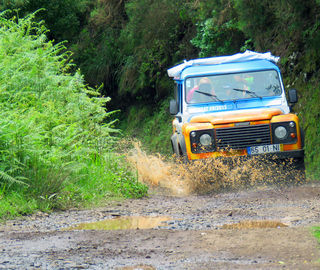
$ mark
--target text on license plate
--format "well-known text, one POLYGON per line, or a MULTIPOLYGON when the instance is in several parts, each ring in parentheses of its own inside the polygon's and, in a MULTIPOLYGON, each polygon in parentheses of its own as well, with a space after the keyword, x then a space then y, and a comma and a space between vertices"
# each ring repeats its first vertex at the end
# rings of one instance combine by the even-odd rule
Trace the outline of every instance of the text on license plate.
POLYGON ((256 146, 248 147, 247 150, 248 154, 251 155, 262 154, 266 153, 270 153, 281 152, 283 149, 282 144, 274 144, 272 145, 268 145, 256 146))

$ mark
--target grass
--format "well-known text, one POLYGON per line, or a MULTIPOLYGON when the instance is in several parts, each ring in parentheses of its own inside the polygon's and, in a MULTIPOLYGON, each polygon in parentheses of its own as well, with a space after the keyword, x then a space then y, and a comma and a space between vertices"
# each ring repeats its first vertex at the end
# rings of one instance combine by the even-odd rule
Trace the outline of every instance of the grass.
POLYGON ((315 236, 319 243, 320 245, 320 226, 314 226, 316 227, 312 227, 312 231, 314 236, 315 236))
MULTIPOLYGON (((62 175, 59 172, 52 170, 43 170, 41 175, 33 175, 32 185, 24 186, 17 185, 16 187, 7 188, 3 187, 0 191, 0 220, 4 220, 16 217, 30 214, 36 211, 50 212, 56 209, 64 210, 73 207, 81 207, 79 208, 98 206, 109 200, 120 200, 126 198, 139 198, 145 196, 148 190, 147 186, 138 182, 136 174, 126 167, 124 158, 113 154, 109 154, 102 159, 88 160, 87 166, 72 174, 64 175, 63 179, 56 179, 62 175)), ((35 172, 39 173, 39 169, 35 172)))
POLYGON ((172 156, 172 150, 170 140, 172 133, 172 116, 170 115, 168 110, 169 106, 169 99, 166 99, 157 106, 153 107, 144 106, 132 105, 122 121, 120 127, 123 131, 128 137, 135 138, 142 142, 141 147, 148 152, 156 153, 160 153, 161 155, 168 156, 172 156))
MULTIPOLYGON (((320 246, 320 226, 315 226, 313 227, 312 228, 312 232, 314 236, 317 240, 320 246)), ((320 263, 320 258, 316 261, 320 263)))
POLYGON ((35 211, 39 209, 37 202, 35 199, 30 199, 25 196, 24 196, 23 192, 19 191, 12 191, 6 194, 1 193, 0 206, 0 220, 3 220, 18 216, 30 214, 35 211))
POLYGON ((70 198, 74 198, 74 201, 89 205, 98 204, 110 198, 116 197, 133 198, 139 198, 145 196, 147 192, 147 187, 139 182, 138 181, 136 175, 123 163, 125 162, 123 157, 116 156, 115 154, 110 154, 101 159, 91 160, 88 164, 88 166, 80 171, 77 178, 76 176, 73 181, 69 181, 65 189, 65 191, 70 198))

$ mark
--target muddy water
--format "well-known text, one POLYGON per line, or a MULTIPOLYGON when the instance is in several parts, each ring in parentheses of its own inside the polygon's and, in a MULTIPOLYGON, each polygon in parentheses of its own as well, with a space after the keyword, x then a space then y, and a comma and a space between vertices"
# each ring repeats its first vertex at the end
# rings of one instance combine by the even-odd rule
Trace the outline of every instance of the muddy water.
POLYGON ((111 219, 108 219, 100 221, 88 223, 82 223, 71 227, 64 230, 118 230, 139 229, 148 229, 155 228, 159 226, 163 225, 163 223, 172 219, 172 218, 165 216, 148 217, 146 216, 130 216, 126 217, 119 217, 111 219))
POLYGON ((275 228, 288 227, 288 225, 286 225, 278 221, 266 220, 262 220, 260 221, 241 221, 237 223, 230 224, 226 224, 222 226, 222 229, 248 229, 267 228, 275 228))
MULTIPOLYGON (((151 229, 156 228, 160 226, 167 225, 166 222, 172 220, 172 217, 166 216, 128 216, 126 217, 117 217, 112 219, 108 219, 94 222, 86 223, 81 223, 71 227, 63 229, 66 231, 79 230, 126 230, 147 229, 151 229)), ((225 229, 237 229, 235 230, 244 229, 270 228, 278 228, 287 227, 289 226, 279 221, 267 220, 244 220, 237 223, 225 224, 220 228, 225 229)))
POLYGON ((141 149, 138 143, 134 143, 134 148, 128 156, 128 161, 137 169, 139 180, 152 186, 158 186, 167 189, 172 195, 183 196, 194 194, 201 194, 228 188, 240 188, 259 185, 277 184, 284 185, 290 182, 298 183, 304 181, 302 175, 296 175, 287 164, 268 159, 263 159, 259 157, 253 157, 249 159, 234 157, 228 157, 228 159, 209 159, 193 161, 187 164, 182 163, 173 158, 169 161, 160 155, 149 155, 141 149))
POLYGON ((144 151, 140 147, 138 143, 136 143, 133 150, 129 154, 127 158, 130 163, 137 169, 139 178, 140 181, 153 186, 159 186, 167 189, 174 195, 187 195, 191 193, 194 189, 194 185, 188 171, 185 166, 182 166, 182 164, 166 161, 161 155, 149 155, 144 151))

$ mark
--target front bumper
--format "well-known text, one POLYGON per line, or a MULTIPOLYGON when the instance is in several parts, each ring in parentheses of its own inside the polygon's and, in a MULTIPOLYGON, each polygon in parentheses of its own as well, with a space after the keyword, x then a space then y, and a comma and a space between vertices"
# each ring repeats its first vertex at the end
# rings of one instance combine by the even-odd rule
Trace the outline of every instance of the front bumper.
POLYGON ((258 156, 265 156, 269 158, 278 159, 298 158, 304 158, 304 151, 302 148, 301 150, 297 150, 287 151, 280 152, 269 154, 263 154, 258 156))
POLYGON ((195 154, 191 153, 188 157, 189 160, 195 160, 209 158, 224 158, 237 156, 243 158, 264 157, 272 159, 281 159, 296 158, 300 158, 300 159, 304 157, 304 150, 302 149, 292 150, 288 150, 279 152, 271 153, 266 153, 253 155, 249 155, 245 149, 243 150, 228 151, 216 152, 210 152, 195 154))

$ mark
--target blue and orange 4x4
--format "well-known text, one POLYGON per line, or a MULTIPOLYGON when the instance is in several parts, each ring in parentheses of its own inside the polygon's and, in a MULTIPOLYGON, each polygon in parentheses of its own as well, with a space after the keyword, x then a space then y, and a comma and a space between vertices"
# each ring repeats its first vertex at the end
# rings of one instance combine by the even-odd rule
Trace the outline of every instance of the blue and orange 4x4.
POLYGON ((233 55, 198 59, 187 61, 168 70, 168 75, 176 81, 175 99, 170 101, 170 113, 175 116, 173 123, 172 147, 175 154, 189 160, 201 159, 222 156, 240 156, 269 155, 282 159, 292 158, 299 166, 303 167, 304 152, 303 147, 303 134, 297 115, 291 112, 291 106, 297 102, 297 92, 294 88, 288 91, 288 101, 287 101, 280 70, 276 64, 279 58, 267 53, 258 53, 250 51, 233 55))

